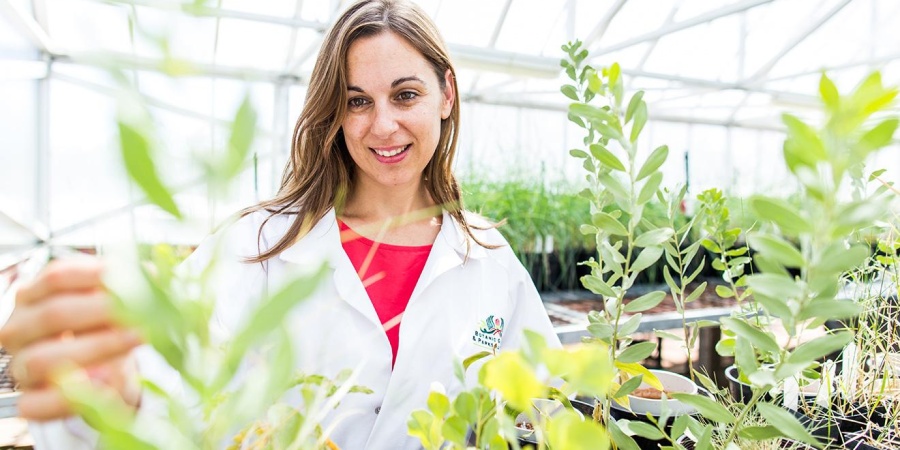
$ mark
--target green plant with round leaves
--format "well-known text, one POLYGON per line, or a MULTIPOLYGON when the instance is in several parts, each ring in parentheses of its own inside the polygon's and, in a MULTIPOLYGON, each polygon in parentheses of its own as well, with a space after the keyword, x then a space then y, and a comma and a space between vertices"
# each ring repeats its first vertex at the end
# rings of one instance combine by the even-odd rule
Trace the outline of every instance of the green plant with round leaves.
POLYGON ((479 369, 477 385, 464 390, 451 399, 446 394, 442 386, 433 386, 427 402, 427 409, 414 410, 408 422, 409 435, 417 436, 425 449, 468 449, 472 445, 480 449, 494 449, 519 448, 515 419, 518 413, 523 413, 536 432, 536 450, 553 449, 605 449, 609 447, 609 435, 601 424, 578 414, 572 408, 568 397, 577 393, 602 396, 609 388, 613 375, 613 370, 608 350, 604 345, 595 343, 572 349, 550 349, 541 335, 526 330, 525 345, 520 350, 497 353, 482 352, 468 358, 457 366, 456 377, 465 385, 465 371, 478 360, 487 358, 479 369), (566 407, 549 417, 536 413, 532 400, 547 398, 558 400, 566 407))

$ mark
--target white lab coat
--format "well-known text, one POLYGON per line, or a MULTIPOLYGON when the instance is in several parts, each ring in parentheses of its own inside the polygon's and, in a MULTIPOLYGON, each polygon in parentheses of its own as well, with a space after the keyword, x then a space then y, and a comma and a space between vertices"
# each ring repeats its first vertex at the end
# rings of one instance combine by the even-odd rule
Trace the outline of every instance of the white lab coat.
MULTIPOLYGON (((287 229, 294 216, 277 216, 268 221, 258 242, 257 233, 267 213, 250 214, 218 234, 227 245, 219 264, 225 274, 217 289, 216 326, 227 335, 234 332, 262 291, 275 286, 294 270, 317 267, 323 257, 333 270, 313 296, 297 306, 287 319, 295 344, 298 369, 331 377, 344 369, 360 368, 357 384, 373 389, 373 394, 348 394, 330 419, 341 417, 330 437, 343 449, 420 449, 418 439, 407 436, 407 421, 412 410, 424 408, 432 382, 442 383, 451 397, 463 389, 453 372, 454 359, 460 360, 486 349, 483 343, 498 334, 479 331, 489 318, 502 319, 501 350, 519 347, 524 329, 534 330, 545 336, 552 348, 560 345, 530 277, 497 230, 475 231, 481 241, 505 246, 491 250, 472 243, 466 258, 466 235, 448 213, 444 213, 443 224, 402 318, 398 354, 393 372, 391 368, 392 351, 382 325, 351 262, 343 250, 333 209, 302 239, 264 265, 241 263, 241 258, 258 254, 259 249, 272 246, 287 229)), ((70 420, 30 425, 39 448, 66 449, 90 448, 92 439, 81 437, 83 426, 70 420)), ((171 371, 161 367, 159 356, 145 350, 138 354, 142 374, 171 389, 179 389, 171 371)), ((188 260, 190 264, 206 263, 215 245, 205 241, 188 260)), ((144 394, 141 415, 161 410, 152 397, 144 394)), ((471 385, 477 377, 477 366, 469 368, 467 383, 471 385)), ((472 223, 484 222, 472 215, 472 223)))

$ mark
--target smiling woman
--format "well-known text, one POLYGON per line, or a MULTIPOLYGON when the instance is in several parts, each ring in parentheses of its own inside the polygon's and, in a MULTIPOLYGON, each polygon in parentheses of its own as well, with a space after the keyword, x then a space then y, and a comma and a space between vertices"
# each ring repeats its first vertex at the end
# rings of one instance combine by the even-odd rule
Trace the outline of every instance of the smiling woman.
MULTIPOLYGON (((214 284, 217 328, 236 334, 267 290, 284 284, 298 270, 327 261, 324 283, 287 315, 297 371, 332 377, 351 367, 360 375, 356 382, 372 390, 370 395, 347 396, 321 426, 340 447, 351 449, 419 449, 419 441, 407 435, 407 419, 414 410, 425 407, 433 382, 446 386, 448 396, 458 394, 465 386, 454 374, 454 362, 486 350, 495 351, 520 348, 526 328, 540 333, 552 348, 560 345, 530 277, 490 222, 462 210, 459 187, 451 170, 459 131, 459 102, 453 67, 434 24, 416 5, 400 0, 361 0, 349 7, 326 35, 310 79, 306 103, 295 127, 290 158, 277 196, 241 212, 239 220, 199 247, 186 263, 188 271, 202 270, 215 260, 216 269, 229 275, 214 284)), ((143 377, 177 392, 190 390, 157 354, 131 351, 140 338, 113 320, 102 284, 103 265, 93 262, 52 264, 44 274, 18 292, 18 307, 0 334, 5 347, 16 354, 16 365, 24 391, 19 406, 23 416, 43 420, 65 418, 69 407, 49 381, 61 360, 80 364, 95 382, 111 386, 126 402, 146 414, 167 409, 154 392, 141 389, 135 370, 143 377)), ((85 440, 68 432, 78 428, 34 425, 34 433, 50 448, 85 448, 85 440)), ((476 383, 477 368, 469 368, 468 383, 476 383)))
MULTIPOLYGON (((405 40, 393 32, 384 32, 354 41, 348 52, 348 105, 342 124, 344 143, 356 166, 355 181, 342 213, 344 221, 360 226, 434 206, 435 202, 423 184, 422 174, 433 158, 439 141, 442 121, 450 116, 455 100, 452 76, 449 68, 439 77, 417 50, 405 40), (389 64, 384 61, 403 62, 389 64)), ((433 242, 438 228, 411 227, 410 231, 422 230, 421 236, 411 236, 396 228, 385 236, 386 242, 417 244, 433 242)))

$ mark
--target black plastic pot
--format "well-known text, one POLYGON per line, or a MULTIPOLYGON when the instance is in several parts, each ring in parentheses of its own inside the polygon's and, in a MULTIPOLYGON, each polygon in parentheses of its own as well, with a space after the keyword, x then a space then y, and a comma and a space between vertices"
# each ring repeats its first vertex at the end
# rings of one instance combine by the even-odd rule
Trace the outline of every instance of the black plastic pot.
POLYGON ((725 376, 728 380, 729 387, 729 391, 735 400, 747 404, 752 398, 752 387, 744 382, 740 381, 738 369, 736 365, 731 365, 724 369, 725 376))
MULTIPOLYGON (((594 405, 588 403, 584 401, 574 399, 570 401, 574 409, 582 413, 586 419, 590 419, 593 415, 594 405)), ((523 439, 519 439, 518 442, 519 446, 523 449, 532 449, 536 446, 534 443, 523 439)), ((470 444, 475 444, 470 442, 470 444)))

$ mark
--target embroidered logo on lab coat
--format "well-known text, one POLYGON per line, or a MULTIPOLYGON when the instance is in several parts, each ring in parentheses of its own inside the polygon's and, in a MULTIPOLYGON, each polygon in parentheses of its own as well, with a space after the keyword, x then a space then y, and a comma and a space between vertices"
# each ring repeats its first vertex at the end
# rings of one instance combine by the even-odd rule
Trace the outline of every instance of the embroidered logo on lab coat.
POLYGON ((472 336, 472 340, 476 345, 490 349, 499 349, 500 347, 505 321, 502 317, 496 317, 490 314, 487 318, 481 321, 478 328, 472 336))

